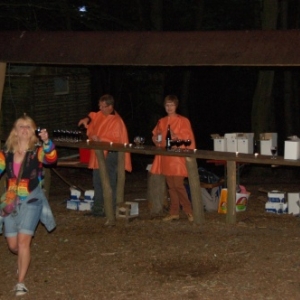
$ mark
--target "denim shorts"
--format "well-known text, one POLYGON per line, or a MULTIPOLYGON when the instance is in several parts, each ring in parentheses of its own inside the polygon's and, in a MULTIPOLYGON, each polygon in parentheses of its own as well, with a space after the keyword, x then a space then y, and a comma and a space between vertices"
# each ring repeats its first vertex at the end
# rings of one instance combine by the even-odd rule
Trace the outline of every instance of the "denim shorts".
POLYGON ((6 237, 15 237, 18 233, 22 233, 33 236, 39 221, 43 205, 42 199, 33 198, 27 201, 23 201, 17 206, 16 211, 4 218, 4 232, 6 237))

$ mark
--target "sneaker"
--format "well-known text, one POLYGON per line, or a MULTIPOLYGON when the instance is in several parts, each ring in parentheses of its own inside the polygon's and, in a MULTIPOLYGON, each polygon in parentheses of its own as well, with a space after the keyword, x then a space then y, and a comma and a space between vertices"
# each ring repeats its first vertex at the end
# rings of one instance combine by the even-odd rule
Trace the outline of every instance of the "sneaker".
POLYGON ((194 220, 193 215, 191 214, 187 214, 187 217, 189 222, 193 222, 194 220))
POLYGON ((163 221, 165 221, 179 220, 179 215, 169 215, 165 217, 164 216, 163 221))
POLYGON ((14 289, 16 297, 17 296, 21 296, 25 295, 28 291, 28 290, 24 284, 25 283, 18 283, 15 287, 14 289))

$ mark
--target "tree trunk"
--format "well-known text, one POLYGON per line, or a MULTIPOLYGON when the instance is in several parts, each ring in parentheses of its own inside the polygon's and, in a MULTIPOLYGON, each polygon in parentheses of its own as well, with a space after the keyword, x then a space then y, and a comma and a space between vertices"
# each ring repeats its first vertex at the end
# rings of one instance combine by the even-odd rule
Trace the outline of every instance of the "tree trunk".
MULTIPOLYGON (((274 70, 270 71, 259 71, 258 77, 258 81, 256 87, 253 99, 252 110, 252 130, 255 134, 255 138, 258 139, 259 133, 271 131, 275 130, 274 103, 272 95, 274 78, 274 70)), ((277 22, 278 16, 278 1, 270 0, 263 0, 262 4, 263 4, 262 10, 261 25, 263 30, 272 29, 276 29, 277 22)))

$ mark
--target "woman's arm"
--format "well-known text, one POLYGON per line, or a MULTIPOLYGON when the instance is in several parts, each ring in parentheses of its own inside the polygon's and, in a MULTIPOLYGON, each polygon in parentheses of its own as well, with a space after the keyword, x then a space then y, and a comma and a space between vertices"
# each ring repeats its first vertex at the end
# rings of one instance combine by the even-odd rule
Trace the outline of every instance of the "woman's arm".
POLYGON ((0 175, 2 174, 6 167, 6 165, 5 156, 3 151, 0 151, 0 175))
POLYGON ((38 150, 38 160, 44 164, 53 164, 57 162, 57 152, 55 146, 55 144, 51 141, 53 140, 48 139, 48 142, 43 144, 38 150))

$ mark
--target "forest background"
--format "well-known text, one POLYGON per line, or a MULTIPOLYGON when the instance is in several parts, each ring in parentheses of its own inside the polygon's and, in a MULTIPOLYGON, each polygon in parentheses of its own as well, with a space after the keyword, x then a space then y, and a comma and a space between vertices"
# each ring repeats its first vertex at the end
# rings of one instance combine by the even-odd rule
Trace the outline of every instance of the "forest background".
MULTIPOLYGON (((222 134, 232 132, 255 132, 255 140, 261 132, 278 132, 279 155, 283 152, 283 141, 290 135, 298 135, 300 127, 299 116, 299 68, 222 67, 155 67, 111 66, 94 66, 90 68, 92 83, 91 100, 91 110, 97 110, 98 97, 105 93, 110 93, 116 98, 116 108, 123 118, 128 128, 130 139, 137 135, 145 135, 148 144, 151 144, 151 132, 157 121, 164 113, 162 103, 166 94, 176 94, 180 100, 179 113, 189 117, 193 127, 198 148, 212 150, 213 146, 210 134, 215 133, 222 134)), ((295 0, 134 0, 91 0, 82 1, 54 0, 50 1, 36 0, 27 1, 21 0, 7 0, 0 3, 0 20, 1 30, 54 31, 169 31, 276 30, 299 29, 300 15, 300 0, 295 0)))

